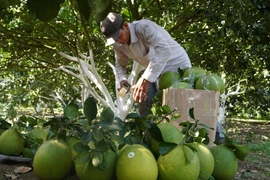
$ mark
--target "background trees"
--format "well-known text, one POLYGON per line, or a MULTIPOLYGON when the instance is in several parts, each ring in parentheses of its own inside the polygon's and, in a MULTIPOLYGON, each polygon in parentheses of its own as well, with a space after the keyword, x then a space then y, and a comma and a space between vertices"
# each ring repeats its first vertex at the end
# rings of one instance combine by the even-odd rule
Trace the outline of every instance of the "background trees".
POLYGON ((193 66, 200 66, 211 72, 221 75, 225 78, 227 88, 234 85, 241 79, 246 79, 246 92, 238 96, 231 96, 227 101, 229 116, 251 118, 269 118, 270 96, 269 86, 270 82, 269 77, 269 53, 270 32, 269 34, 270 5, 267 0, 247 0, 237 1, 227 0, 223 1, 217 0, 204 1, 200 0, 183 1, 179 0, 171 1, 166 0, 156 1, 149 1, 143 0, 133 1, 127 0, 122 2, 110 0, 103 1, 99 0, 44 0, 34 1, 14 0, 8 1, 0 0, 0 59, 1 77, 0 75, 1 102, 22 105, 35 105, 41 95, 47 97, 56 92, 61 92, 67 101, 74 99, 79 94, 75 87, 79 87, 78 80, 56 69, 63 65, 75 65, 62 57, 56 52, 61 51, 74 56, 80 52, 89 56, 88 47, 92 48, 97 69, 113 95, 114 92, 114 77, 108 75, 113 73, 107 62, 114 63, 112 47, 104 47, 104 39, 100 33, 98 23, 110 10, 122 14, 127 22, 144 18, 149 18, 167 29, 177 41, 185 47, 191 59, 193 66))

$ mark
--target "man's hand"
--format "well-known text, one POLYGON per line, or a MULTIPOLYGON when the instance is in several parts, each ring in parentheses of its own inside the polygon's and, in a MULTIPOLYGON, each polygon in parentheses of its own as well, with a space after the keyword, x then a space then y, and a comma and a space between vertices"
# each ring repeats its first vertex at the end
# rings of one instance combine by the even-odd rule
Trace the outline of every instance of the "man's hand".
POLYGON ((146 100, 147 98, 147 94, 150 82, 147 80, 143 78, 140 78, 136 85, 135 86, 134 92, 133 95, 133 99, 137 102, 147 101, 146 100))

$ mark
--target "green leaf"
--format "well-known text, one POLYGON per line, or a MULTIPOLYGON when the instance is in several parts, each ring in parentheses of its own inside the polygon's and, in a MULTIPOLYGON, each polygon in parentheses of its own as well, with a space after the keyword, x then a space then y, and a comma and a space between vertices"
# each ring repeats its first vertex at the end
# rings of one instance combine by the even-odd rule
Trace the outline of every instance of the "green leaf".
POLYGON ((95 0, 95 20, 98 25, 102 20, 104 20, 110 11, 111 9, 111 0, 95 0))
POLYGON ((96 150, 103 152, 107 151, 110 147, 108 142, 107 142, 103 140, 101 141, 97 141, 96 144, 96 150))
POLYGON ((91 152, 87 151, 84 151, 79 153, 75 156, 74 161, 76 164, 83 164, 87 163, 90 159, 91 156, 91 152))
POLYGON ((92 132, 93 136, 94 137, 96 141, 100 141, 104 139, 105 135, 104 137, 104 132, 99 128, 94 128, 92 132))
POLYGON ((92 134, 93 135, 91 131, 90 130, 86 132, 82 132, 81 135, 81 139, 83 144, 88 144, 92 138, 92 134))
POLYGON ((178 145, 174 143, 164 142, 160 142, 159 147, 159 152, 161 155, 165 155, 166 154, 175 147, 178 145))
POLYGON ((194 112, 194 108, 190 108, 189 111, 189 116, 193 119, 195 120, 194 112))
POLYGON ((177 113, 175 115, 174 113, 171 119, 171 121, 176 121, 179 117, 180 119, 181 115, 177 113))
POLYGON ((73 147, 74 151, 77 153, 81 153, 87 151, 87 153, 90 149, 88 145, 86 144, 81 143, 83 142, 78 142, 74 144, 73 147))
POLYGON ((156 125, 158 124, 147 122, 146 127, 147 125, 148 131, 153 139, 154 139, 160 142, 164 141, 160 130, 158 126, 156 125))
POLYGON ((95 99, 91 97, 88 97, 84 103, 84 107, 83 111, 85 116, 90 123, 93 119, 95 119, 97 115, 97 107, 95 99))
POLYGON ((137 113, 129 113, 126 117, 126 119, 134 119, 143 118, 137 113))
POLYGON ((249 149, 247 145, 238 144, 236 143, 232 143, 232 145, 233 145, 235 149, 234 153, 239 160, 244 161, 246 156, 248 155, 250 150, 249 149))
POLYGON ((68 119, 73 120, 78 117, 78 113, 79 109, 78 105, 74 103, 71 103, 67 105, 64 109, 64 116, 70 118, 68 119))
POLYGON ((163 105, 162 108, 164 114, 169 114, 171 111, 170 107, 167 105, 163 105))
POLYGON ((106 124, 112 124, 114 117, 114 112, 110 109, 112 108, 106 107, 106 109, 105 107, 101 113, 101 115, 100 119, 101 123, 106 124))
POLYGON ((90 18, 92 11, 92 10, 88 2, 88 0, 77 0, 78 7, 80 12, 83 16, 86 21, 88 22, 90 18))
POLYGON ((11 125, 11 124, 6 121, 7 120, 1 119, 0 120, 0 128, 3 129, 7 129, 12 126, 11 125))
POLYGON ((201 124, 197 124, 207 129, 215 130, 215 129, 206 125, 207 124, 203 124, 199 123, 201 124))
POLYGON ((111 131, 121 131, 122 130, 124 125, 122 123, 121 121, 120 123, 121 119, 120 121, 116 120, 114 120, 113 123, 108 125, 109 124, 102 124, 101 122, 101 126, 102 126, 104 130, 111 131))

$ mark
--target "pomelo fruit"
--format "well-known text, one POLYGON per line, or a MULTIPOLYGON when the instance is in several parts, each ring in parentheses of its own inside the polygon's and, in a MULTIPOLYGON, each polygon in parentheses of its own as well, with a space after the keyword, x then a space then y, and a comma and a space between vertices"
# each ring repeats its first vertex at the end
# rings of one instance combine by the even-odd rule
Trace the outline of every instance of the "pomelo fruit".
POLYGON ((28 132, 28 138, 34 139, 35 140, 40 139, 44 140, 42 141, 45 142, 47 137, 47 133, 48 134, 46 130, 42 128, 36 128, 32 129, 32 130, 28 132))
POLYGON ((175 147, 166 154, 164 155, 160 155, 157 161, 158 167, 159 176, 160 180, 197 180, 199 176, 200 169, 200 165, 199 160, 197 153, 193 152, 190 148, 184 145, 178 145, 175 147))
POLYGON ((92 161, 88 161, 88 163, 84 164, 79 164, 75 163, 75 170, 77 175, 80 180, 112 180, 115 176, 115 171, 117 159, 117 153, 112 151, 113 150, 109 150, 105 152, 103 157, 103 161, 106 161, 107 167, 105 170, 100 169, 98 166, 94 166, 91 162, 92 161))
POLYGON ((192 85, 186 82, 180 82, 182 81, 178 82, 177 82, 171 85, 170 88, 179 88, 190 89, 194 89, 192 85))
POLYGON ((223 81, 219 76, 211 74, 206 74, 208 75, 205 75, 199 78, 196 83, 195 88, 196 89, 212 90, 220 92, 221 95, 224 91, 225 87, 224 88, 224 83, 223 81))
POLYGON ((238 161, 235 155, 232 150, 231 150, 226 146, 222 144, 223 145, 218 145, 210 148, 210 150, 214 158, 214 163, 215 161, 214 168, 212 175, 215 178, 213 179, 224 180, 229 180, 234 179, 235 176, 238 170, 238 161))
POLYGON ((77 143, 80 142, 80 139, 73 137, 71 137, 67 139, 67 143, 71 150, 72 154, 72 159, 74 159, 77 154, 76 151, 75 151, 73 146, 77 143))
POLYGON ((1 134, 0 139, 0 154, 9 155, 17 155, 21 154, 25 146, 25 141, 21 134, 15 129, 13 128, 9 128, 1 134))
POLYGON ((199 179, 204 179, 206 180, 210 178, 213 172, 214 168, 214 158, 209 148, 205 145, 201 143, 194 142, 187 144, 192 147, 196 150, 197 155, 198 154, 200 165, 200 170, 199 179))
POLYGON ((157 163, 151 151, 142 145, 138 144, 132 144, 134 145, 129 145, 125 147, 124 148, 119 155, 116 166, 116 174, 117 180, 156 180, 158 176, 158 170, 157 163))
POLYGON ((160 77, 158 81, 158 87, 160 90, 168 88, 175 83, 179 81, 180 81, 181 77, 179 73, 172 71, 168 71, 164 73, 163 73, 160 77))
POLYGON ((70 148, 67 143, 63 140, 59 139, 52 139, 45 142, 40 146, 35 155, 33 161, 33 168, 36 175, 39 179, 44 180, 56 180, 63 179, 68 176, 71 171, 72 165, 72 153, 70 148))
POLYGON ((192 85, 194 87, 196 83, 197 80, 202 76, 206 74, 206 72, 203 68, 199 67, 194 67, 196 66, 189 68, 188 68, 184 70, 183 77, 183 81, 188 83, 192 85))

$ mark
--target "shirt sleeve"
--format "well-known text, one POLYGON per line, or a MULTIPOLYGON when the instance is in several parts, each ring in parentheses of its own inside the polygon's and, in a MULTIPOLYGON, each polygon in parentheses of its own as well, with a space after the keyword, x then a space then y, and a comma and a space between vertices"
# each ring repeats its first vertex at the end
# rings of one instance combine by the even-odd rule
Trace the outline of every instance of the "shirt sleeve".
POLYGON ((115 59, 116 60, 115 63, 116 73, 118 81, 121 82, 123 80, 127 80, 127 70, 126 68, 128 64, 128 57, 123 53, 115 47, 114 49, 115 59))
POLYGON ((150 45, 154 48, 155 54, 155 56, 151 59, 149 64, 143 74, 142 77, 147 80, 151 82, 155 82, 157 80, 161 73, 164 69, 169 58, 172 52, 165 38, 161 32, 160 29, 161 27, 150 21, 146 23, 142 23, 139 27, 141 35, 145 40, 146 42, 152 44, 150 45))

